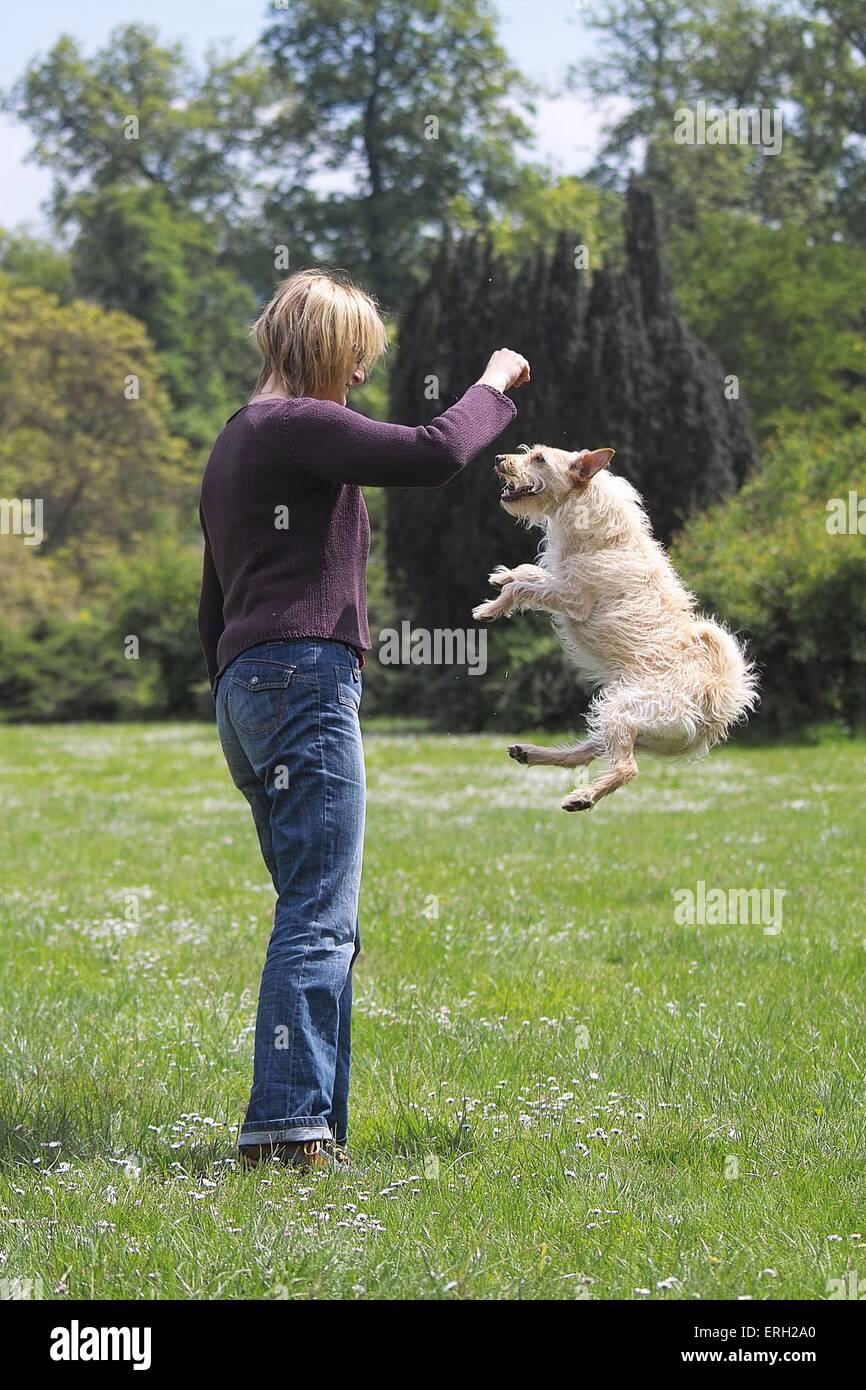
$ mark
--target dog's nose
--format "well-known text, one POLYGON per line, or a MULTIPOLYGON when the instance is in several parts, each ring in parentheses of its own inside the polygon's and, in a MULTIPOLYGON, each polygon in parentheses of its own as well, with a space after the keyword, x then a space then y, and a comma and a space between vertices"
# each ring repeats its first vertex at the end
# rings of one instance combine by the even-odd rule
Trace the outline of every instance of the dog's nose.
POLYGON ((496 458, 494 460, 495 465, 500 465, 504 461, 506 456, 501 454, 494 457, 496 458))

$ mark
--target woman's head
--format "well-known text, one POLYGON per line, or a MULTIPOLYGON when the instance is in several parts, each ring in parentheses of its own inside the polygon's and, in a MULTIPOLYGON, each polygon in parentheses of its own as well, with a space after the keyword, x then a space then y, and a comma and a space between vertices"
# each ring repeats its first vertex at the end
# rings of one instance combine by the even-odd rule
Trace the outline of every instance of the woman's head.
POLYGON ((387 347, 386 331, 373 297, 352 284, 346 276, 322 270, 304 270, 291 276, 279 285, 251 330, 264 360, 256 390, 272 389, 290 396, 306 396, 342 401, 351 385, 360 383, 387 347))

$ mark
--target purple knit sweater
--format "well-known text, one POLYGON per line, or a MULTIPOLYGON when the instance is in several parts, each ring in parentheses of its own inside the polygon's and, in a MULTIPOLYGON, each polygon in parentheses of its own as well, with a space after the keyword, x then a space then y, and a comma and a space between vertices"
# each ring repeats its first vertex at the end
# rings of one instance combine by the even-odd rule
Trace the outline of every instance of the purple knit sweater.
POLYGON ((200 513, 205 542, 199 632, 212 686, 236 655, 262 642, 299 638, 334 639, 362 651, 371 647, 366 612, 366 568, 371 532, 361 486, 440 487, 497 438, 517 411, 511 399, 493 388, 476 383, 463 397, 428 425, 415 428, 375 422, 339 404, 309 398, 256 400, 231 416, 214 444, 203 478, 200 513))

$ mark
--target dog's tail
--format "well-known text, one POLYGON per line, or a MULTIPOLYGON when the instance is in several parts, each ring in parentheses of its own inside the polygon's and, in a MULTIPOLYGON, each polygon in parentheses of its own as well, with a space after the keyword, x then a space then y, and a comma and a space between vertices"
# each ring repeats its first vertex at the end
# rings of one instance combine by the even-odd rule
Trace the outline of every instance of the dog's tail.
POLYGON ((726 738, 731 728, 746 718, 755 708, 759 700, 757 671, 737 639, 716 621, 707 620, 696 623, 696 633, 703 649, 708 672, 702 696, 702 703, 707 724, 707 746, 710 747, 726 738))

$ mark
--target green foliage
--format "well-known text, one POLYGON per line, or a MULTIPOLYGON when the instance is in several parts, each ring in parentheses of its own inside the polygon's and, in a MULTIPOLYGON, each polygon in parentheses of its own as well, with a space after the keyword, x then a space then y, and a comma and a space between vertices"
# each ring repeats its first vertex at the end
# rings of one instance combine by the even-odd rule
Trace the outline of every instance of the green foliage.
POLYGON ((232 60, 210 56, 203 73, 193 70, 182 45, 161 46, 154 28, 139 23, 116 27, 105 46, 87 59, 75 39, 63 35, 45 57, 34 60, 3 103, 32 129, 36 138, 33 159, 54 174, 54 211, 61 223, 77 216, 77 195, 114 187, 157 187, 163 189, 176 209, 223 217, 242 201, 247 149, 269 95, 265 73, 248 52, 232 60))
MULTIPOLYGON (((744 405, 723 399, 724 378, 735 374, 767 440, 777 430, 850 431, 863 419, 866 396, 864 161, 866 53, 857 0, 613 0, 595 9, 600 52, 573 82, 625 100, 592 182, 520 163, 514 151, 531 134, 516 101, 530 88, 506 61, 488 0, 301 0, 269 15, 260 50, 196 65, 142 24, 120 27, 92 58, 67 37, 31 65, 4 103, 32 128, 35 161, 53 173, 56 244, 15 232, 0 232, 0 495, 43 498, 47 538, 36 554, 13 537, 0 539, 2 717, 187 713, 207 706, 193 624, 199 557, 186 529, 201 455, 252 385, 256 362, 244 328, 276 278, 274 247, 288 246, 291 267, 326 259, 346 265, 403 312, 389 403, 387 374, 380 371, 354 402, 376 418, 430 419, 477 377, 492 346, 511 341, 531 358, 535 375, 501 448, 540 438, 565 445, 611 444, 621 468, 647 496, 657 532, 667 537, 699 508, 678 545, 702 595, 752 632, 767 666, 765 719, 781 727, 813 715, 859 720, 860 632, 856 538, 816 534, 813 513, 826 498, 810 493, 822 457, 838 459, 840 492, 860 476, 847 443, 799 446, 790 432, 735 502, 713 506, 747 477, 755 456, 744 405), (749 146, 682 146, 672 140, 674 110, 699 98, 718 105, 784 107, 784 148, 770 157, 749 146), (619 230, 622 178, 638 152, 663 215, 664 247, 648 197, 633 189, 619 230), (852 615, 831 637, 831 677, 816 684, 822 625, 837 611, 852 615), (765 506, 765 488, 801 499, 803 507, 765 506), (62 686, 47 679, 52 659, 76 670, 62 686), (339 172, 347 185, 331 193, 311 174, 339 172), (140 662, 122 659, 122 638, 140 637, 140 662), (575 270, 575 250, 588 246, 589 267, 575 270), (427 378, 439 379, 438 400, 424 397, 427 378), (128 378, 139 380, 139 399, 125 399, 128 378)), ((371 497, 370 624, 464 627, 494 562, 531 559, 536 543, 497 508, 495 483, 481 462, 442 491, 392 495, 371 497)), ((367 708, 424 710, 453 726, 478 727, 497 721, 569 722, 580 697, 542 620, 490 629, 488 675, 483 681, 446 671, 423 683, 370 663, 367 708)))
POLYGON ((234 270, 220 263, 213 234, 199 218, 175 210, 166 192, 159 187, 131 188, 113 186, 77 200, 80 230, 71 251, 75 291, 109 309, 123 310, 141 321, 157 349, 174 406, 172 421, 175 431, 199 447, 208 446, 241 399, 250 392, 259 361, 245 330, 257 307, 251 290, 239 281, 234 270))
POLYGON ((49 613, 71 618, 81 604, 81 586, 64 565, 62 557, 56 560, 39 554, 40 548, 25 544, 23 538, 13 535, 0 535, 0 593, 2 597, 0 620, 7 627, 22 628, 49 613))
POLYGON ((861 726, 866 720, 866 509, 858 533, 832 534, 828 505, 835 497, 848 505, 849 491, 866 500, 866 431, 860 429, 838 439, 813 438, 792 433, 767 450, 763 465, 735 497, 697 518, 681 532, 673 548, 673 561, 704 604, 747 637, 762 670, 762 716, 766 727, 776 730, 828 719, 861 726))
POLYGON ((523 614, 517 621, 487 630, 487 670, 478 677, 460 669, 442 670, 432 682, 428 671, 420 675, 410 670, 402 689, 403 709, 411 696, 411 708, 426 714, 435 728, 468 731, 487 729, 509 730, 522 727, 577 730, 590 699, 587 691, 579 685, 574 669, 564 658, 561 646, 543 615, 523 614))
POLYGON ((866 298, 866 249, 834 241, 818 244, 804 227, 792 222, 774 229, 729 213, 706 214, 699 233, 674 233, 671 256, 680 303, 691 326, 712 345, 727 371, 737 374, 765 433, 783 424, 848 429, 866 413, 866 327, 862 308, 866 298))
POLYGON ((123 312, 108 312, 78 300, 62 305, 41 290, 14 288, 0 275, 0 313, 4 329, 0 342, 0 496, 42 499, 44 510, 45 554, 63 549, 76 565, 87 570, 103 548, 128 547, 153 527, 162 510, 191 500, 195 479, 187 448, 167 428, 168 402, 156 356, 141 324, 123 312), (137 381, 138 398, 127 398, 131 379, 137 381))
MULTIPOLYGON (((610 0, 599 0, 589 14, 599 39, 599 60, 590 66, 590 85, 601 95, 614 90, 627 107, 612 124, 594 175, 606 186, 622 187, 626 170, 640 161, 668 229, 670 261, 685 319, 744 386, 762 434, 808 414, 809 425, 847 429, 861 416, 866 395, 866 337, 862 308, 866 278, 866 160, 866 35, 860 22, 860 0, 610 0), (768 155, 757 144, 680 144, 674 138, 677 111, 702 101, 710 108, 780 112, 781 150, 768 155)), ((572 71, 572 84, 581 90, 587 76, 583 66, 572 71)))
MULTIPOLYGON (((851 239, 862 241, 866 232, 863 192, 866 182, 862 143, 866 130, 866 38, 862 24, 862 0, 639 0, 601 0, 590 9, 590 22, 599 34, 599 60, 591 65, 589 82, 599 96, 615 91, 628 108, 612 123, 596 173, 606 182, 619 185, 641 151, 644 171, 670 219, 695 226, 704 210, 748 210, 770 225, 790 219, 825 239, 841 228, 851 239), (784 135, 780 152, 767 156, 754 144, 684 146, 673 141, 675 112, 700 100, 721 108, 782 110, 784 135)), ((583 88, 587 79, 583 65, 572 69, 572 84, 583 88)))
POLYGON ((108 642, 105 627, 85 613, 68 620, 51 615, 20 631, 0 623, 0 722, 52 723, 86 719, 110 721, 131 710, 131 690, 121 653, 108 642))
POLYGON ((98 565, 96 574, 77 586, 56 560, 34 556, 17 537, 0 540, 0 579, 11 581, 0 625, 0 721, 57 722, 92 719, 185 717, 210 713, 212 705, 195 623, 201 568, 201 549, 166 533, 141 544, 130 557, 115 553, 98 565))
POLYGON ((588 254, 588 265, 590 269, 600 264, 620 236, 621 197, 574 176, 558 176, 540 166, 521 166, 506 208, 492 222, 459 198, 454 207, 451 224, 457 230, 470 233, 488 232, 495 253, 520 261, 537 248, 553 249, 564 228, 579 228, 588 254))
POLYGON ((5 327, 0 344, 0 495, 42 501, 44 540, 34 547, 15 534, 0 537, 0 578, 4 599, 0 623, 0 719, 56 720, 188 713, 196 708, 195 687, 204 681, 194 617, 201 563, 198 548, 182 542, 176 533, 194 494, 195 480, 187 448, 167 429, 168 400, 153 349, 140 323, 123 312, 107 312, 77 299, 65 305, 39 289, 17 288, 0 276, 0 309, 5 327), (129 632, 140 637, 141 666, 124 659, 122 639, 129 632), (137 380, 139 399, 126 398, 129 378, 137 380), (50 389, 34 390, 34 383, 50 384, 50 389))
POLYGON ((59 250, 53 243, 32 237, 25 233, 0 230, 0 269, 10 285, 18 288, 27 287, 40 289, 64 301, 71 296, 71 267, 68 254, 59 250))
MULTIPOLYGON (((71 254, 71 290, 108 309, 120 309, 142 321, 160 354, 165 380, 173 402, 172 429, 198 448, 208 444, 255 379, 256 356, 244 333, 257 301, 239 266, 234 232, 249 216, 249 151, 271 92, 264 72, 249 54, 226 60, 210 57, 203 72, 194 71, 180 45, 160 46, 155 31, 139 24, 116 29, 106 47, 87 60, 73 39, 61 37, 45 59, 35 60, 5 102, 35 133, 34 160, 53 172, 55 225, 76 229, 71 254)), ((45 254, 12 247, 10 268, 17 283, 22 281, 22 260, 31 262, 30 283, 44 285, 59 270, 47 263, 45 254)))
POLYGON ((106 595, 112 596, 105 608, 113 645, 126 648, 130 638, 136 638, 137 656, 127 664, 134 668, 137 705, 150 717, 173 717, 204 713, 212 708, 196 624, 202 565, 200 546, 180 545, 174 535, 157 536, 129 558, 109 561, 102 577, 106 595))
POLYGON ((130 708, 131 684, 117 643, 111 643, 101 603, 94 609, 92 586, 78 583, 58 559, 43 556, 16 536, 1 536, 0 541, 0 591, 4 596, 0 621, 0 722, 56 722, 78 719, 112 719, 130 708))
POLYGON ((733 491, 753 467, 757 456, 745 400, 725 398, 725 371, 716 357, 685 325, 674 294, 652 196, 647 186, 631 183, 625 202, 625 264, 617 271, 602 270, 594 279, 585 326, 585 348, 579 359, 573 394, 580 392, 578 438, 582 447, 613 446, 617 451, 616 469, 629 478, 645 497, 657 537, 665 541, 692 512, 733 491))
POLYGON ((304 256, 312 243, 319 255, 354 272, 391 305, 399 307, 430 237, 451 221, 453 202, 485 219, 510 196, 518 173, 515 146, 530 139, 530 132, 517 110, 522 100, 517 77, 496 37, 494 12, 486 0, 359 0, 348 6, 328 0, 296 0, 285 13, 276 13, 263 38, 274 83, 284 89, 280 108, 263 130, 261 150, 271 164, 277 151, 282 172, 267 195, 265 214, 278 244, 299 236, 304 256), (353 179, 350 190, 323 194, 310 185, 314 169, 339 170, 353 179))

